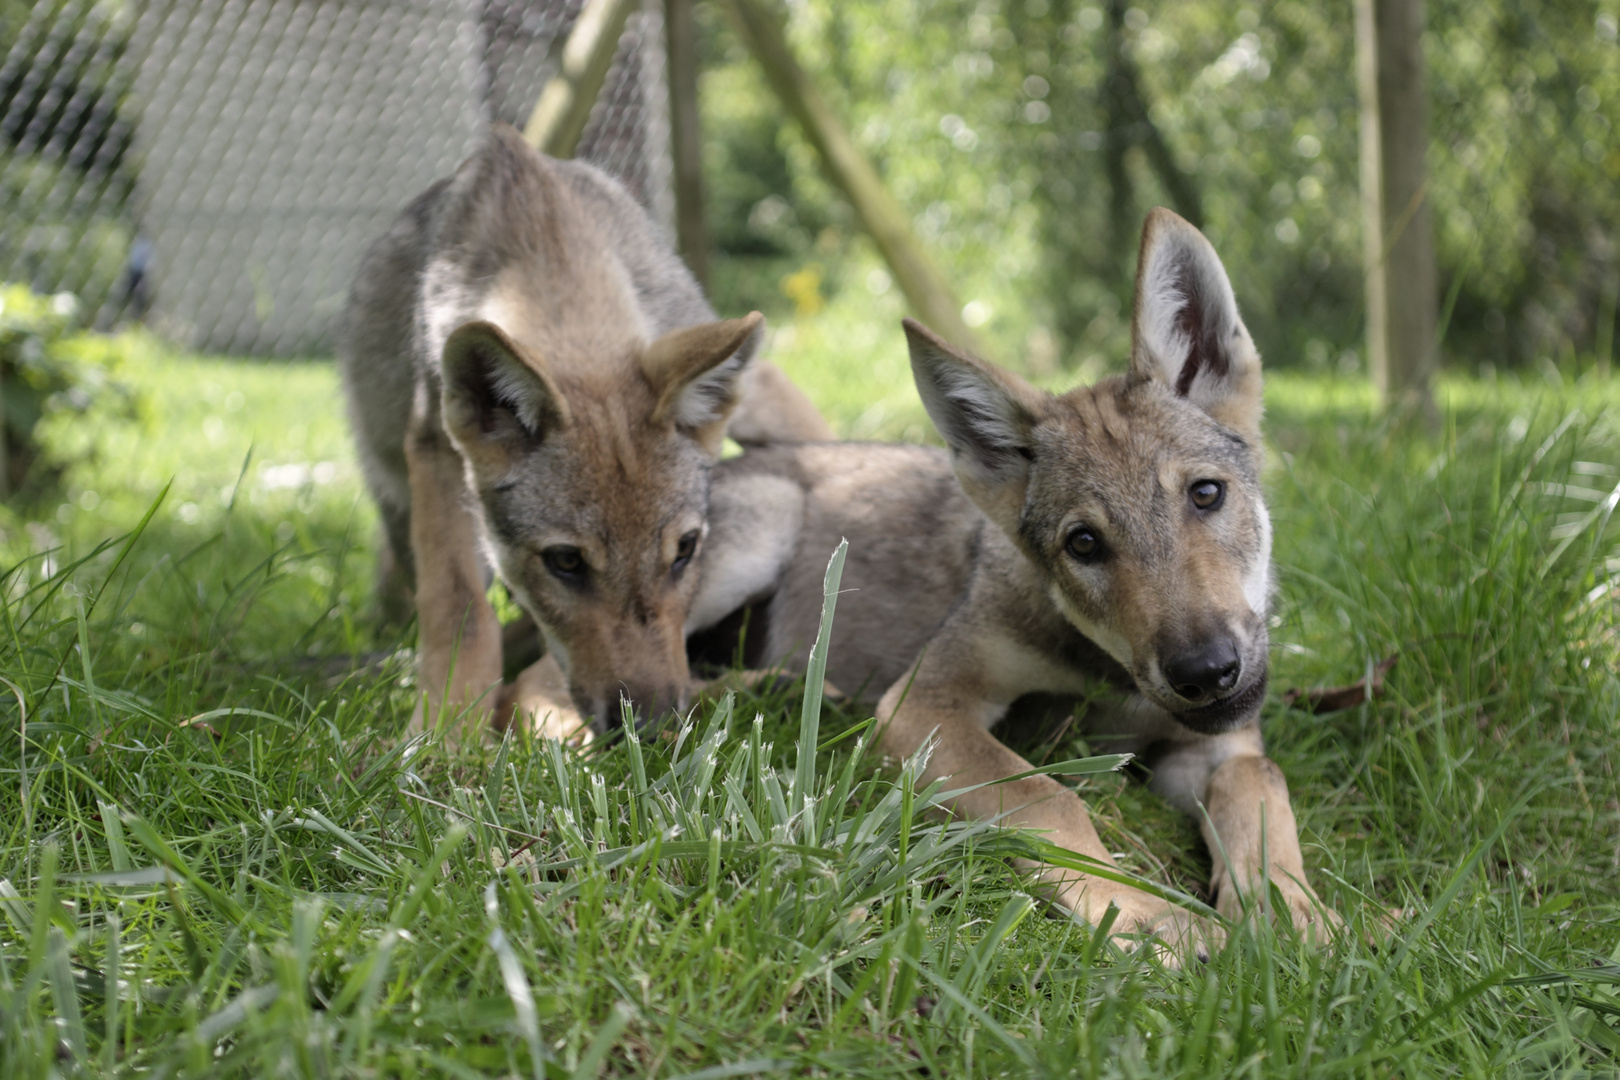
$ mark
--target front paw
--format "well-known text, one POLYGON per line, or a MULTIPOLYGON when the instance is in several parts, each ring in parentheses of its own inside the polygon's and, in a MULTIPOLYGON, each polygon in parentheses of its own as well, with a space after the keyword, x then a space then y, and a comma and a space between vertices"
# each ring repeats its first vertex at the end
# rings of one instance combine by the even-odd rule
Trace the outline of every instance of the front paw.
POLYGON ((571 702, 548 689, 537 689, 529 685, 520 677, 518 682, 503 687, 496 706, 497 728, 503 729, 514 726, 534 737, 555 739, 583 746, 591 740, 592 732, 588 722, 573 706, 571 702))
POLYGON ((1268 883, 1258 879, 1253 880, 1249 890, 1241 892, 1229 883, 1219 887, 1216 908, 1222 916, 1233 922, 1240 921, 1246 908, 1258 907, 1272 917, 1279 911, 1286 915, 1291 926, 1313 944, 1324 944, 1338 935, 1344 924, 1343 917, 1324 903, 1303 883, 1279 872, 1269 882, 1270 889, 1262 893, 1268 883))
POLYGON ((1179 969, 1188 961, 1206 962, 1224 939, 1224 931, 1208 919, 1140 890, 1122 886, 1102 889, 1094 883, 1058 900, 1060 904, 1082 920, 1099 927, 1109 920, 1109 907, 1114 909, 1108 931, 1110 940, 1129 954, 1145 949, 1147 955, 1157 955, 1167 968, 1179 969))

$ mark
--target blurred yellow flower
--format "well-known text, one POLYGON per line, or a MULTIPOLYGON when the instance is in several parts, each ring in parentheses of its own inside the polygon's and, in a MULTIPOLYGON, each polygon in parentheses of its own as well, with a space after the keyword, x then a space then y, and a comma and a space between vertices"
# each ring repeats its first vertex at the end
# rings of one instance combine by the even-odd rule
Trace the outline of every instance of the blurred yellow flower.
POLYGON ((823 277, 823 267, 818 263, 809 263, 799 270, 783 277, 780 291, 795 302, 795 314, 800 317, 812 316, 820 312, 826 304, 820 290, 823 277))

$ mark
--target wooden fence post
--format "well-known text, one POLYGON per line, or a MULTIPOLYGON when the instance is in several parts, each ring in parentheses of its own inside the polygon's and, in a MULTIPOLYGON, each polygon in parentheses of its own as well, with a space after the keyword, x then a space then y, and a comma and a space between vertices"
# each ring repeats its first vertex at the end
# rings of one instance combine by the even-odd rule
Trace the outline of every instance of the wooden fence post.
POLYGON ((917 316, 943 336, 961 346, 983 354, 982 345, 962 317, 960 303, 946 278, 929 258, 913 232, 907 214, 886 190, 877 172, 857 148, 792 53, 778 19, 757 0, 725 0, 742 39, 761 66, 770 85, 817 152, 829 178, 848 199, 881 252, 917 316))
POLYGON ((572 156, 587 123, 592 108, 601 90, 628 17, 638 6, 640 0, 587 0, 562 50, 559 71, 545 86, 525 128, 525 138, 544 153, 561 158, 572 156))
POLYGON ((702 170, 700 115, 698 104, 698 62, 693 0, 665 0, 665 19, 676 224, 677 248, 700 285, 707 288, 709 239, 706 224, 702 170))
POLYGON ((1437 418, 1431 384, 1437 365, 1437 279, 1425 158, 1428 139, 1426 79, 1422 47, 1424 0, 1356 0, 1361 168, 1368 348, 1372 377, 1386 405, 1415 409, 1432 422, 1437 418))

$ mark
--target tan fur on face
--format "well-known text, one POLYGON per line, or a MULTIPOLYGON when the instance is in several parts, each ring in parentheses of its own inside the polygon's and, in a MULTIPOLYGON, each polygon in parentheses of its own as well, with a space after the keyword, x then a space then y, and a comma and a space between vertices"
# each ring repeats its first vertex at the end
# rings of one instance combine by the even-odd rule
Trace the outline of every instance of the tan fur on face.
POLYGON ((648 715, 679 703, 686 676, 683 630, 695 577, 673 569, 681 536, 702 532, 707 511, 709 454, 671 422, 653 422, 654 389, 644 383, 608 395, 590 378, 559 378, 558 389, 571 404, 567 439, 527 446, 504 472, 478 488, 494 557, 503 577, 542 627, 568 673, 578 709, 599 722, 615 720, 621 690, 639 703, 648 715), (561 547, 577 549, 586 565, 586 581, 562 581, 546 566, 545 551, 561 547))
POLYGON ((1179 702, 1159 670, 1162 654, 1220 631, 1234 636, 1249 672, 1264 671, 1267 643, 1262 612, 1251 608, 1243 586, 1256 573, 1264 574, 1269 551, 1262 539, 1264 507, 1259 488, 1258 451, 1225 433, 1206 416, 1157 384, 1115 378, 1056 398, 1028 436, 1034 455, 1017 520, 1003 525, 1037 566, 1044 567, 1071 620, 1125 665, 1143 691, 1169 709, 1179 702), (1107 559, 1085 566, 1064 552, 1065 539, 1081 525, 1091 528, 1108 550, 1107 559), (1202 515, 1189 504, 1187 492, 1192 482, 1209 479, 1225 484, 1225 499, 1219 511, 1202 515))

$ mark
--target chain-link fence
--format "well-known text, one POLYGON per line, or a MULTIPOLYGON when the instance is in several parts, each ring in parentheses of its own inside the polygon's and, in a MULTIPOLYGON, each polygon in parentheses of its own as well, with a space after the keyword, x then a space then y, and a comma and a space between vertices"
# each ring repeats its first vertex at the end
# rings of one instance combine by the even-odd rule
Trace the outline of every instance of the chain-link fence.
MULTIPOLYGON (((0 83, 0 280, 25 282, 39 292, 72 291, 101 327, 140 314, 171 340, 199 350, 287 355, 329 349, 329 328, 359 256, 410 198, 462 160, 492 119, 522 125, 550 74, 582 0, 39 0, 8 42, 0 83)), ((628 24, 577 154, 617 175, 666 224, 671 216, 661 3, 649 0, 628 24)))

